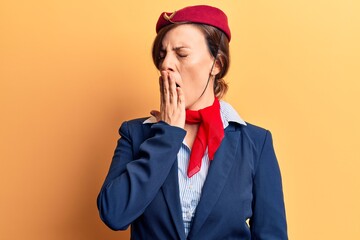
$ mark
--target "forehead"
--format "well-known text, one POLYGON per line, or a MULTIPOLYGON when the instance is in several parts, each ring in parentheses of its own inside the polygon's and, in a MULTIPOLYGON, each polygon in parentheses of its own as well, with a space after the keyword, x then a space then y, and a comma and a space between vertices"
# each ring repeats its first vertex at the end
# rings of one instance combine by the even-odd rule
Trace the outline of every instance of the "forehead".
POLYGON ((165 47, 169 46, 176 47, 180 46, 189 47, 202 45, 206 46, 205 35, 201 29, 195 25, 193 24, 184 24, 177 26, 166 33, 162 41, 162 46, 165 47))

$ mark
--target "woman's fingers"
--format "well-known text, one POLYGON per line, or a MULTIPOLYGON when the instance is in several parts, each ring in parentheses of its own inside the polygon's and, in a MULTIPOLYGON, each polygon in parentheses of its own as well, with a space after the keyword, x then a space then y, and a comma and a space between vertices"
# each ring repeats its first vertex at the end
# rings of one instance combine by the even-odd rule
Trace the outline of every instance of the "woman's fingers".
POLYGON ((164 92, 163 85, 163 78, 161 75, 159 78, 160 95, 160 103, 161 105, 164 101, 164 97, 163 90, 164 92))
POLYGON ((176 85, 175 81, 173 77, 169 77, 169 100, 170 104, 173 104, 175 108, 176 108, 178 96, 177 95, 176 85))
POLYGON ((168 103, 169 101, 169 80, 168 73, 163 71, 162 72, 162 78, 163 82, 162 80, 163 86, 163 103, 168 103))
MULTIPOLYGON (((182 89, 176 86, 176 81, 180 80, 176 78, 177 76, 173 73, 169 73, 165 71, 161 71, 161 76, 159 80, 161 97, 160 96, 161 101, 160 106, 160 119, 170 124, 171 125, 175 125, 180 127, 184 127, 185 123, 185 103, 184 95, 182 89)), ((154 115, 152 112, 151 114, 156 117, 159 115, 154 112, 154 115)))
POLYGON ((177 104, 179 109, 184 109, 185 111, 185 100, 183 91, 180 87, 176 87, 177 95, 178 96, 177 100, 177 104))

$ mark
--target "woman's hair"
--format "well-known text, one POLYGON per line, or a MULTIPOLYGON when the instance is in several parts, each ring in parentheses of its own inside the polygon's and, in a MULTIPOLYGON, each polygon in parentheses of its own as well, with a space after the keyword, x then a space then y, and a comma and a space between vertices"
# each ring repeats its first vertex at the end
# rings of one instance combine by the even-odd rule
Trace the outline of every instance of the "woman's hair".
POLYGON ((215 76, 214 87, 214 93, 216 97, 221 98, 225 95, 228 89, 228 85, 223 78, 226 74, 229 68, 230 61, 229 50, 229 42, 227 36, 220 30, 212 26, 204 24, 184 23, 180 23, 178 24, 171 24, 162 28, 158 33, 154 41, 152 51, 152 56, 155 66, 159 69, 161 60, 160 56, 160 52, 162 47, 162 42, 167 32, 181 24, 192 24, 200 29, 204 33, 207 44, 209 51, 214 58, 217 56, 217 60, 220 65, 220 72, 215 76))

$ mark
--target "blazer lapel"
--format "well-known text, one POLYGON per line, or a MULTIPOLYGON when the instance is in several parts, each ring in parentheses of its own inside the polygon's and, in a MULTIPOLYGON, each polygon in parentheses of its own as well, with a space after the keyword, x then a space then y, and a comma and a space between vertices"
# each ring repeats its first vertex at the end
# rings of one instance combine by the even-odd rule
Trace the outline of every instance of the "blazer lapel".
POLYGON ((234 131, 234 126, 229 125, 226 129, 224 138, 211 163, 209 169, 208 174, 203 187, 202 192, 201 198, 197 207, 195 215, 193 221, 191 229, 188 236, 189 239, 193 239, 196 233, 198 232, 212 210, 219 197, 226 182, 230 171, 234 162, 238 144, 240 140, 240 132, 234 131))
POLYGON ((175 161, 169 174, 162 187, 162 190, 171 215, 177 230, 180 239, 186 239, 183 221, 182 220, 182 215, 180 199, 179 193, 178 172, 178 163, 179 162, 175 161))

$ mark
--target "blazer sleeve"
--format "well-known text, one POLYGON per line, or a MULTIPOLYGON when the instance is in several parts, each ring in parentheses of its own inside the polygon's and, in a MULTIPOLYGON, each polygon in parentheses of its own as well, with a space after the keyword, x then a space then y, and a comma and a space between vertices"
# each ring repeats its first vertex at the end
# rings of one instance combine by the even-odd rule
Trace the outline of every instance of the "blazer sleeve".
MULTIPOLYGON (((171 126, 163 122, 156 123, 151 126, 151 133, 149 138, 142 142, 136 155, 136 159, 134 159, 134 140, 139 141, 140 136, 132 136, 132 132, 139 132, 139 130, 135 131, 130 127, 128 122, 124 122, 119 130, 120 136, 108 174, 102 187, 97 199, 97 204, 101 218, 107 226, 114 230, 124 230, 137 218, 141 215, 160 189, 176 159, 178 151, 185 136, 186 130, 180 128, 171 126)), ((137 125, 132 127, 142 128, 142 126, 137 125)))
POLYGON ((253 215, 250 220, 250 224, 252 239, 259 240, 279 240, 288 239, 287 234, 287 227, 284 203, 283 196, 282 183, 280 171, 276 156, 274 151, 271 133, 266 130, 265 138, 258 160, 255 166, 255 172, 253 186, 253 215))

